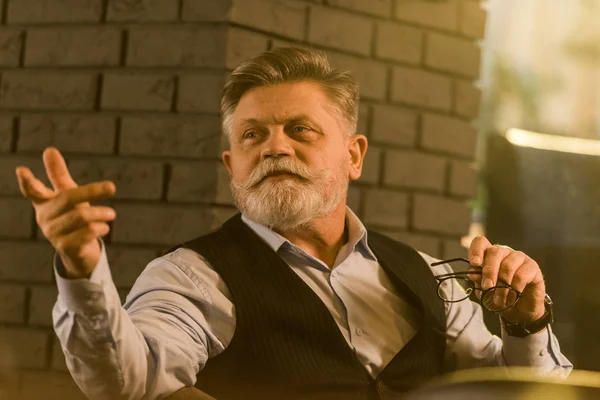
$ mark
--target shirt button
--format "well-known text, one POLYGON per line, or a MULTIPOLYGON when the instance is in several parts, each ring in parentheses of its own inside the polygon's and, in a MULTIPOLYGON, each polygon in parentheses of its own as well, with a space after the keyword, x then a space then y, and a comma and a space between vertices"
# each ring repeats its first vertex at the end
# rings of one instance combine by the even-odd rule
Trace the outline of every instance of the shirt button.
POLYGON ((546 351, 545 349, 541 349, 539 353, 540 354, 538 355, 542 357, 546 355, 546 351))
POLYGON ((384 382, 380 381, 377 384, 377 385, 379 392, 383 392, 387 391, 388 387, 387 386, 384 382))
POLYGON ((331 274, 332 279, 333 278, 337 277, 337 271, 333 271, 331 274))
POLYGON ((363 332, 364 331, 360 328, 356 328, 356 330, 355 331, 358 336, 362 336, 363 332))

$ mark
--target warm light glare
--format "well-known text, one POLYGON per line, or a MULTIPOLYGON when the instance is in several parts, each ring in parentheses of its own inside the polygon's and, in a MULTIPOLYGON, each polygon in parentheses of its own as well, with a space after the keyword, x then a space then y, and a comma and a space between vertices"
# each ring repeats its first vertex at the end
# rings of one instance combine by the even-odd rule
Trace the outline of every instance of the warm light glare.
POLYGON ((510 128, 506 135, 509 142, 519 146, 547 150, 581 154, 592 155, 600 155, 600 141, 580 138, 558 136, 533 132, 514 128, 510 128))

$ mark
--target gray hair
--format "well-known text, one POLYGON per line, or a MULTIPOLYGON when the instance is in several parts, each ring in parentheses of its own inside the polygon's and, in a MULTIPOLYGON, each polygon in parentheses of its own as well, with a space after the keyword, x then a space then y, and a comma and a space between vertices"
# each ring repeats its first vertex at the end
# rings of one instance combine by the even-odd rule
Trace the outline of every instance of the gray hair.
POLYGON ((347 128, 346 132, 348 136, 356 132, 358 113, 359 91, 358 85, 349 72, 331 67, 325 54, 317 51, 303 48, 287 47, 279 47, 261 54, 241 64, 227 77, 222 93, 220 108, 221 112, 223 132, 230 138, 232 127, 232 116, 242 96, 251 89, 258 87, 306 81, 316 83, 321 86, 332 103, 333 109, 337 112, 347 128))

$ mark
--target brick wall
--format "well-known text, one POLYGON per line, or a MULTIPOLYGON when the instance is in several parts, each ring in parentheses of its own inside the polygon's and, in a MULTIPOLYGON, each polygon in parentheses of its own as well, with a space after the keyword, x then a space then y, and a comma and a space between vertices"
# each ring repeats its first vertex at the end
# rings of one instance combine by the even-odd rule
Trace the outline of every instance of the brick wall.
POLYGON ((0 348, 1 386, 9 398, 81 398, 66 371, 59 345, 51 330, 51 308, 56 296, 51 267, 52 251, 36 227, 31 207, 19 194, 13 168, 21 163, 29 166, 42 177, 41 150, 51 144, 63 151, 75 178, 83 183, 99 179, 115 180, 118 190, 112 204, 119 213, 106 244, 114 276, 123 295, 147 262, 170 245, 202 233, 234 213, 226 175, 218 160, 222 146, 218 116, 219 94, 225 74, 243 60, 271 47, 290 44, 311 45, 328 53, 334 65, 351 69, 361 84, 360 130, 368 136, 371 144, 362 179, 351 187, 350 205, 368 225, 436 256, 456 256, 464 251, 457 242, 467 231, 470 215, 466 200, 474 195, 476 174, 471 165, 475 153, 476 129, 469 123, 477 115, 481 95, 473 83, 478 78, 480 51, 476 42, 483 36, 485 13, 476 0, 137 0, 4 0, 0 9, 0 251, 0 348))

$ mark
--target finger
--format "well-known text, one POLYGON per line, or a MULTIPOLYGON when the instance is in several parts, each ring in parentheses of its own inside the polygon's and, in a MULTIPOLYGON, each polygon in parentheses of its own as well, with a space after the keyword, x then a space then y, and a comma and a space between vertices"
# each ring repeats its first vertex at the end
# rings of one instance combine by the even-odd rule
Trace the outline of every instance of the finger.
POLYGON ((486 249, 493 247, 492 246, 488 239, 482 236, 477 236, 479 237, 474 238, 469 248, 468 255, 470 262, 473 266, 481 266, 484 259, 486 249))
MULTIPOLYGON (((511 285, 514 289, 529 296, 543 298, 545 291, 545 285, 542 273, 536 262, 530 259, 519 268, 515 274, 511 285)), ((517 299, 517 295, 515 292, 514 298, 508 300, 514 303, 517 299)), ((542 310, 543 306, 541 306, 542 310)))
POLYGON ((470 268, 468 271, 468 278, 480 286, 482 278, 481 270, 480 268, 470 268))
POLYGON ((62 155, 56 148, 50 147, 45 149, 43 156, 43 160, 48 177, 55 190, 63 190, 77 187, 77 185, 70 175, 65 161, 62 155))
MULTIPOLYGON (((528 259, 527 255, 525 253, 518 251, 511 251, 501 262, 498 276, 497 285, 504 283, 512 286, 513 277, 516 272, 528 259)), ((501 289, 499 290, 495 290, 494 301, 498 307, 505 306, 507 303, 507 297, 511 291, 501 289)))
POLYGON ((482 278, 481 285, 484 290, 486 290, 496 285, 498 274, 500 269, 500 265, 503 259, 512 251, 504 247, 498 246, 494 246, 487 249, 484 255, 482 267, 482 278))
POLYGON ((96 182, 81 186, 62 192, 56 197, 56 201, 49 205, 45 217, 47 221, 74 208, 78 205, 81 204, 89 205, 89 202, 106 198, 115 194, 116 188, 113 182, 109 181, 105 181, 101 182, 96 182))
POLYGON ((31 200, 36 204, 52 198, 55 196, 55 192, 44 185, 44 183, 37 179, 28 167, 18 166, 15 171, 17 178, 20 190, 23 196, 31 200))
POLYGON ((116 218, 116 214, 115 210, 109 207, 101 206, 93 206, 95 207, 76 208, 49 221, 43 226, 42 231, 45 236, 49 239, 60 236, 63 236, 75 231, 93 222, 108 222, 113 220, 116 218))
POLYGON ((110 232, 110 228, 107 223, 99 222, 93 222, 81 228, 66 235, 60 237, 53 242, 55 249, 60 253, 77 256, 81 256, 77 253, 82 246, 100 237, 106 236, 110 232))
POLYGON ((523 264, 516 272, 512 280, 511 285, 514 289, 520 292, 524 292, 528 285, 535 285, 539 284, 543 282, 543 276, 539 267, 537 263, 531 259, 527 259, 523 264))

